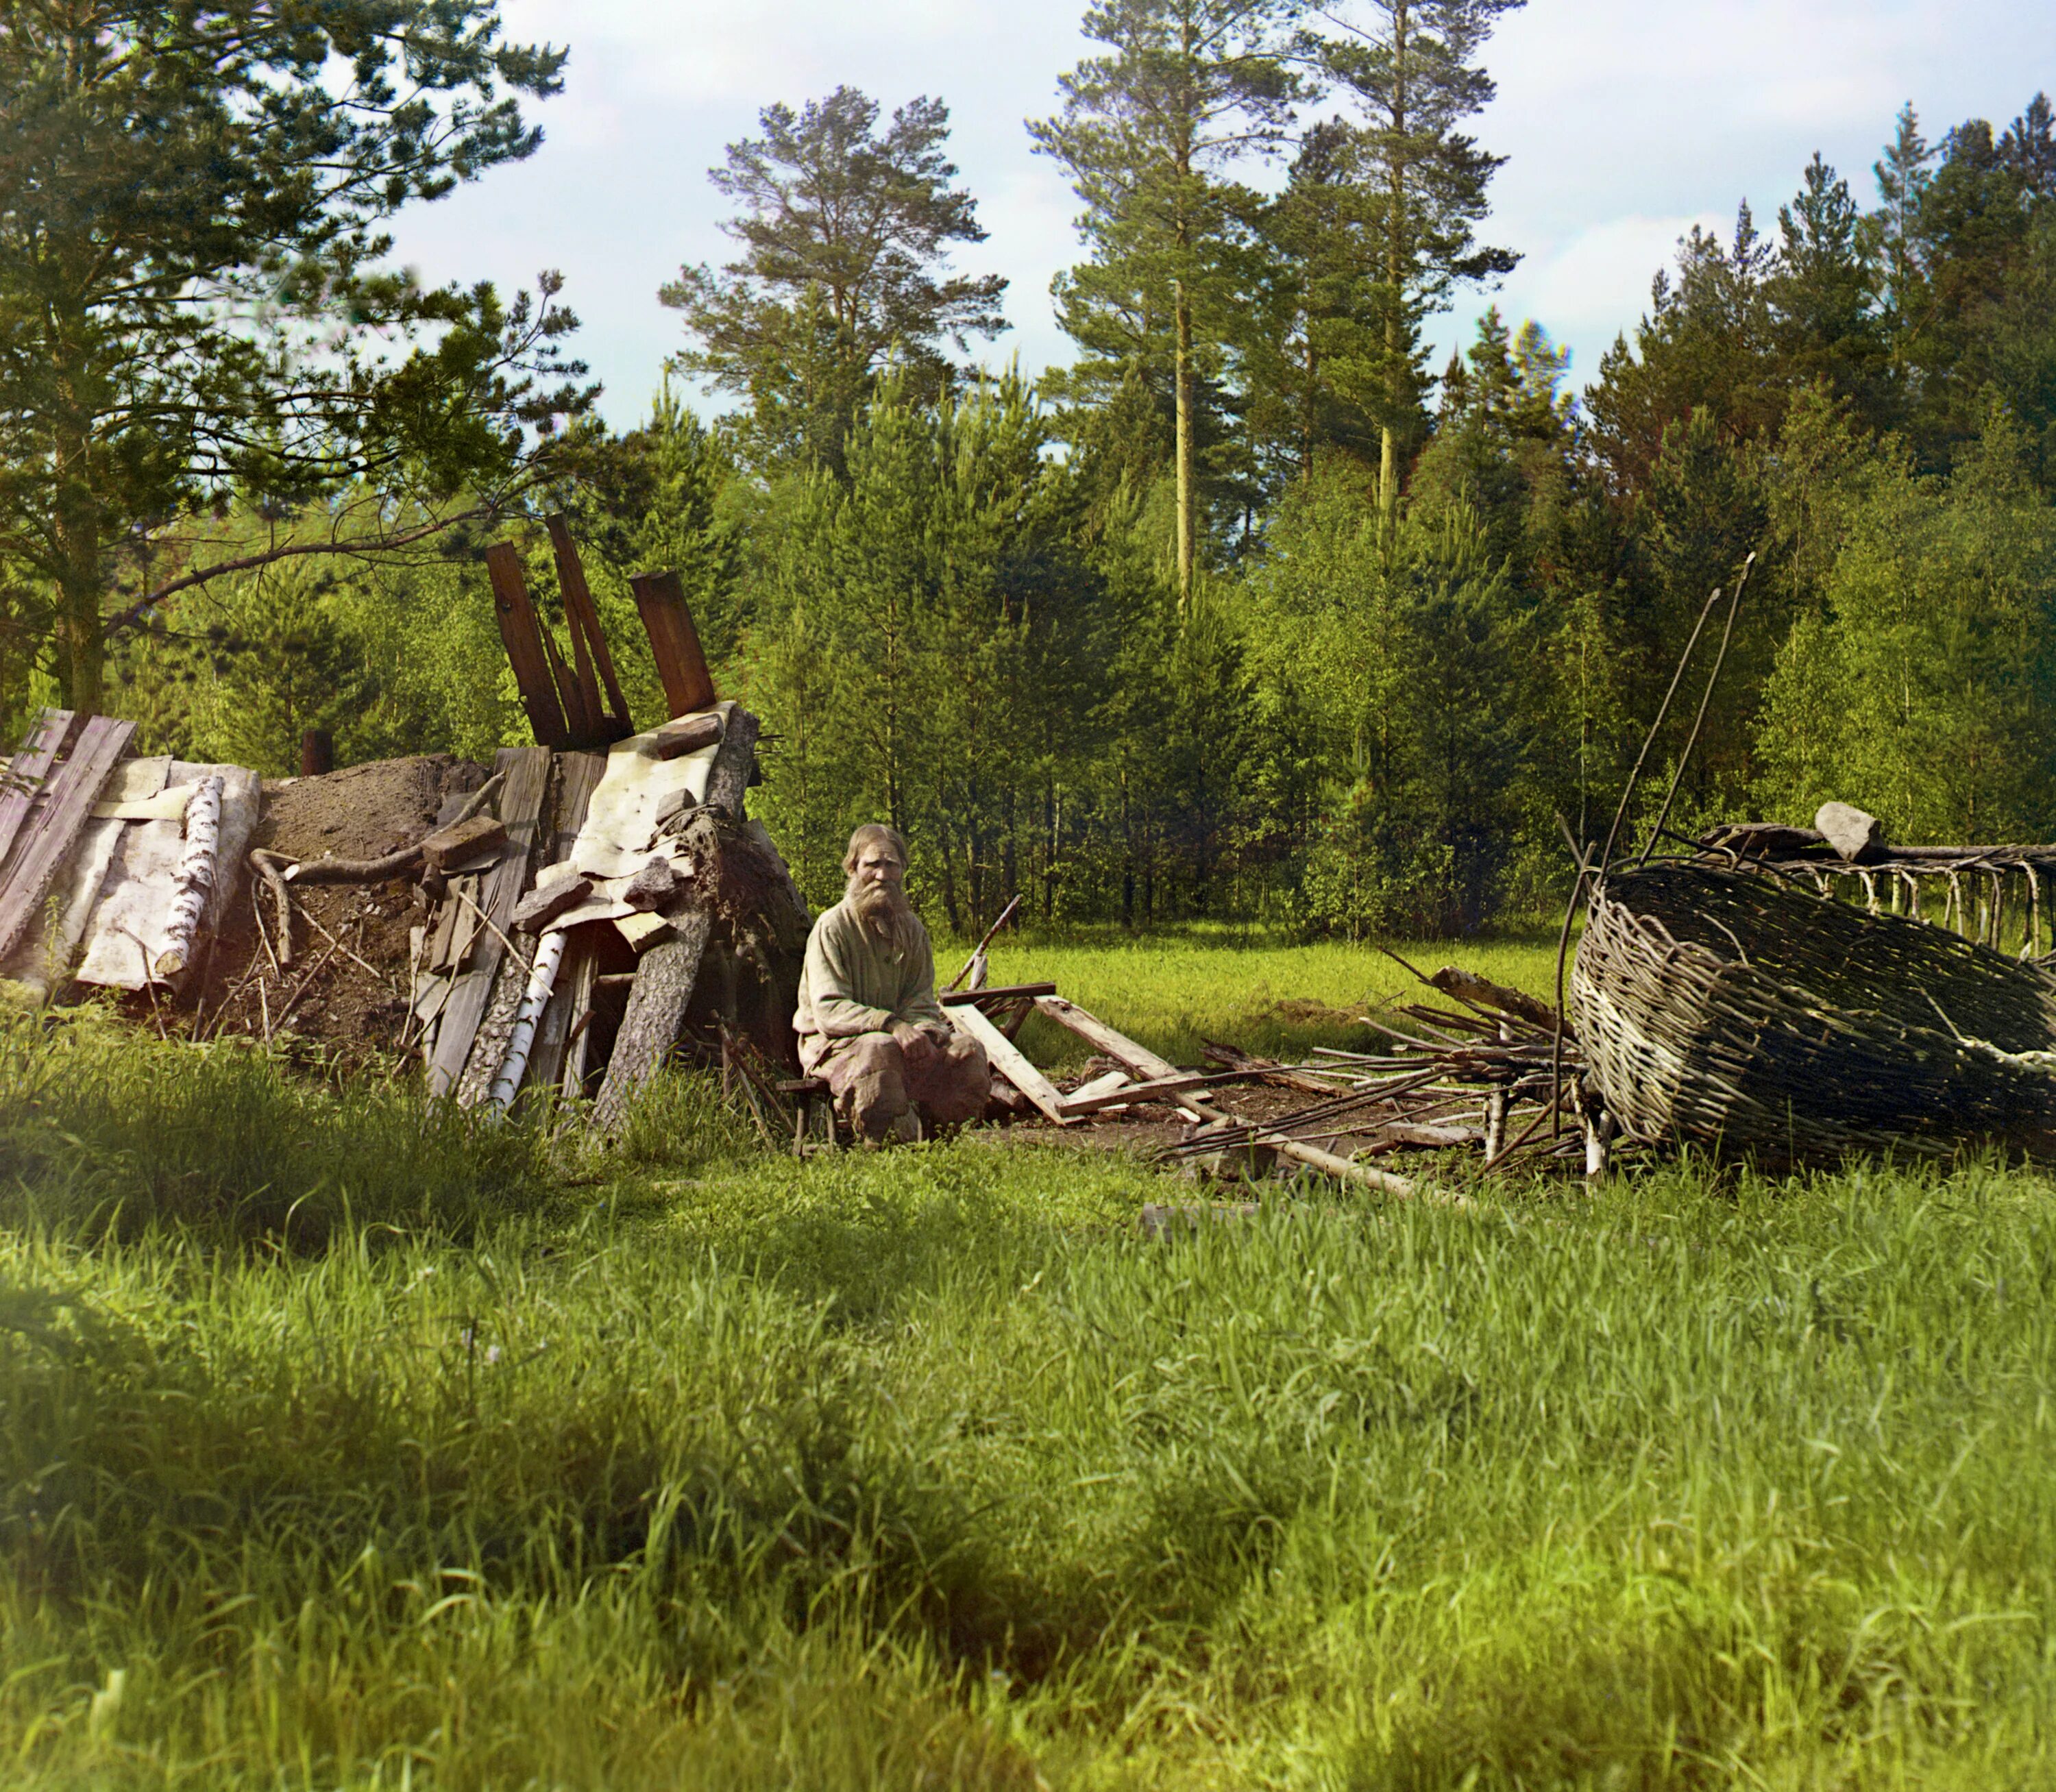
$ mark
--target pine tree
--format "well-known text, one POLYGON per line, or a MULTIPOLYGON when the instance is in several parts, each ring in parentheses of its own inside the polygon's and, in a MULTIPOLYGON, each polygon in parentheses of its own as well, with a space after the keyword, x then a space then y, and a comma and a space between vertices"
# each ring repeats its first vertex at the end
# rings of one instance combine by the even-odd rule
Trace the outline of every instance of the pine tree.
POLYGON ((1236 258, 1259 202, 1225 176, 1244 157, 1271 152, 1282 139, 1301 84, 1283 61, 1284 38, 1299 0, 1097 0, 1085 15, 1084 32, 1109 53, 1081 63, 1059 82, 1065 103, 1061 116, 1030 125, 1037 147, 1062 164, 1085 208, 1079 224, 1095 259, 1058 283, 1063 326, 1093 355, 1141 362, 1159 354, 1167 334, 1173 401, 1177 580, 1182 597, 1190 598, 1198 561, 1198 491, 1202 378, 1232 333, 1235 303, 1249 283, 1236 258))
POLYGON ((129 548, 166 523, 240 493, 289 508, 366 475, 407 473, 441 493, 504 476, 528 436, 590 399, 565 389, 536 393, 526 382, 573 319, 556 307, 503 309, 490 288, 424 293, 405 277, 378 273, 393 212, 534 150, 540 134, 523 123, 517 96, 556 92, 564 53, 502 42, 491 0, 106 0, 106 4, 10 6, 0 30, 0 556, 56 599, 34 617, 73 707, 100 706, 109 595, 129 548), (441 330, 441 341, 394 367, 390 349, 422 330, 441 330))
POLYGON ((752 412, 752 449, 760 468, 840 465, 842 441, 889 359, 897 361, 905 390, 923 401, 947 390, 955 376, 942 345, 967 353, 971 339, 1003 331, 1003 276, 948 275, 944 266, 952 245, 985 241, 971 196, 953 184, 959 170, 945 156, 949 113, 941 100, 920 97, 897 109, 882 132, 877 102, 847 85, 797 112, 778 104, 760 113, 763 137, 729 144, 725 166, 710 172, 715 189, 741 208, 722 227, 742 248, 719 272, 705 265, 686 267, 659 291, 662 303, 680 311, 698 346, 679 354, 678 365, 748 402, 752 412))
POLYGON ((1353 175, 1369 202, 1378 255, 1374 293, 1379 316, 1380 506, 1389 524, 1397 513, 1402 442, 1419 433, 1425 374, 1421 361, 1421 326, 1425 318, 1445 307, 1457 283, 1491 283, 1518 263, 1512 251, 1478 245, 1474 231, 1488 212, 1487 187, 1504 158, 1489 154, 1457 128, 1488 105, 1497 88, 1476 59, 1500 18, 1526 0, 1364 0, 1356 18, 1335 18, 1338 35, 1307 45, 1361 115, 1350 146, 1353 175))

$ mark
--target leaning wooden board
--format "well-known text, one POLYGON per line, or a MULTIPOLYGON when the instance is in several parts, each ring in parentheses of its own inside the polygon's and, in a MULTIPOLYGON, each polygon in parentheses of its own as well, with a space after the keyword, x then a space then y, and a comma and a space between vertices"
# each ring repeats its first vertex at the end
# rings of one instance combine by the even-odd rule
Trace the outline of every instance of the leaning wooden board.
MULTIPOLYGON (((566 944, 564 965, 541 1021, 527 1067, 527 1082, 537 1088, 553 1086, 561 1074, 571 1029, 589 1007, 591 983, 593 942, 587 930, 575 930, 566 944)), ((604 754, 581 753, 562 755, 559 760, 559 789, 554 836, 544 862, 555 864, 569 857, 584 821, 591 795, 607 764, 604 754)))
POLYGON ((984 1048, 990 1067, 1006 1078, 1052 1122, 1061 1126, 1074 1123, 1074 1117, 1065 1112, 1063 1096, 977 1007, 967 1004, 947 1006, 943 1011, 955 1030, 963 1036, 975 1040, 984 1048))
POLYGON ((60 751, 74 731, 75 713, 65 710, 46 709, 40 712, 30 726, 22 746, 9 762, 6 778, 0 781, 0 865, 4 865, 9 850, 60 751))
POLYGON ((551 750, 541 747, 500 750, 494 768, 506 777, 498 802, 498 816, 508 831, 509 845, 504 856, 484 877, 478 905, 492 925, 481 930, 469 966, 460 975, 442 1011, 427 1082, 431 1095, 449 1094, 465 1067, 479 1027, 492 995, 496 972, 505 949, 502 936, 511 929, 513 911, 526 885, 548 781, 551 750))
POLYGON ((22 825, 5 872, 5 888, 0 888, 0 959, 12 949, 35 916, 58 867, 68 857, 107 777, 134 734, 134 722, 97 716, 87 721, 69 756, 48 776, 42 809, 22 825))

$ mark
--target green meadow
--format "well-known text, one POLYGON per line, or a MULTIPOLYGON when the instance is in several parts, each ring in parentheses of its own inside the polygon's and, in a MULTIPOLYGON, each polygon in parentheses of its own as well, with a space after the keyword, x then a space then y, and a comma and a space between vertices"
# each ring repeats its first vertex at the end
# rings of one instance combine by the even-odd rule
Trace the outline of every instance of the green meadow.
MULTIPOLYGON (((1778 1185, 1678 1165, 1606 1185, 1508 1186, 1465 1211, 1366 1199, 1313 1181, 1267 1191, 1262 1215, 1148 1238, 1139 1208, 1208 1194, 1125 1157, 976 1141, 802 1161, 765 1154, 700 1082, 674 1079, 611 1157, 571 1157, 535 1125, 484 1129, 374 1083, 334 1088, 250 1049, 144 1043, 93 1017, 0 1030, 0 1782, 12 1788, 1244 1788, 2023 1786, 2056 1783, 2055 1218, 2045 1178, 1975 1165, 1946 1177, 1868 1165, 1778 1185)), ((1198 937, 1137 947, 1008 948, 994 980, 1041 978, 1176 1057, 1209 1035, 1277 1049, 1346 1038, 1354 1004, 1402 988, 1405 973, 1366 949, 1228 947, 1198 937)), ((1546 988, 1554 943, 1408 952, 1546 988)))

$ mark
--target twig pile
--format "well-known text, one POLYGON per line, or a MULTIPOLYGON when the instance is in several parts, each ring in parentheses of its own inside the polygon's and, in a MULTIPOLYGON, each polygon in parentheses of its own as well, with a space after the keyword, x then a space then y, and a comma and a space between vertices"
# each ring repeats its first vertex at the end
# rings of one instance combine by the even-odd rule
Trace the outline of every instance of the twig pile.
POLYGON ((1583 1066, 1574 1035, 1564 1028, 1560 1042, 1566 1099, 1552 1102, 1560 1043, 1556 1014, 1548 1004, 1453 967, 1421 979, 1456 1001, 1455 1008, 1410 1003, 1386 1012, 1393 1021, 1366 1016, 1366 1024, 1392 1042, 1385 1051, 1359 1052, 1318 1046, 1307 1063, 1279 1066, 1216 1044, 1206 1048, 1209 1061, 1268 1082, 1322 1095, 1316 1103, 1279 1119, 1204 1125, 1159 1154, 1176 1162, 1217 1152, 1259 1151, 1287 1141, 1330 1148, 1358 1161, 1403 1152, 1477 1150, 1485 1169, 1591 1168, 1591 1142, 1602 1123, 1580 1091, 1583 1066))

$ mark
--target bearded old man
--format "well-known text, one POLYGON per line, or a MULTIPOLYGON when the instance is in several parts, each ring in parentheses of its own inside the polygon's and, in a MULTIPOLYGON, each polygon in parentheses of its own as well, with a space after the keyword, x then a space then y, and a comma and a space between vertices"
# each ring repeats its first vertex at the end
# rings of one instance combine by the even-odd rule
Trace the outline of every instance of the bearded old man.
POLYGON ((848 880, 844 900, 819 916, 809 939, 794 1019, 802 1067, 827 1081, 841 1110, 860 1137, 874 1141, 920 1137, 923 1130, 963 1124, 983 1114, 991 1082, 983 1048, 952 1029, 936 996, 932 950, 927 931, 904 893, 907 852, 902 837, 890 827, 870 823, 852 834, 843 865, 848 880))

